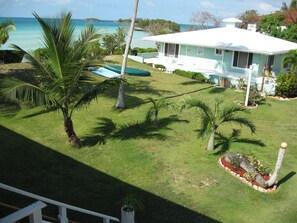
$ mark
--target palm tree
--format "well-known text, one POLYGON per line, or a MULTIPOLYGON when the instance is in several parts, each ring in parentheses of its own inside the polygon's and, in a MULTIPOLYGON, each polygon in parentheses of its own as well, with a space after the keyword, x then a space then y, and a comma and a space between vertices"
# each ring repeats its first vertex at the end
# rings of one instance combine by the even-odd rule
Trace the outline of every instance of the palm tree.
POLYGON ((297 69, 297 50, 292 50, 288 52, 284 57, 282 61, 282 66, 285 67, 288 65, 290 66, 290 71, 293 73, 295 73, 297 69))
POLYGON ((146 121, 149 122, 153 119, 153 123, 155 127, 156 126, 158 125, 158 115, 160 111, 161 110, 167 108, 167 107, 172 104, 170 103, 163 98, 156 100, 150 97, 148 100, 152 104, 148 111, 146 115, 146 121))
POLYGON ((8 19, 10 20, 5 20, 0 23, 0 48, 1 46, 1 45, 5 44, 9 37, 9 32, 12 31, 16 30, 16 28, 12 20, 8 19))
POLYGON ((95 75, 86 72, 88 63, 84 58, 85 53, 99 40, 99 35, 96 31, 93 26, 89 26, 82 30, 78 40, 74 42, 74 28, 71 22, 71 13, 62 14, 61 19, 47 20, 42 20, 35 12, 33 14, 41 26, 43 31, 44 55, 37 54, 32 51, 28 52, 13 44, 14 48, 26 54, 28 59, 32 64, 37 74, 31 77, 36 79, 36 83, 29 83, 13 78, 6 79, 0 86, 1 93, 5 99, 18 101, 25 100, 29 100, 35 106, 45 106, 50 109, 60 109, 63 115, 65 131, 68 137, 69 143, 78 147, 81 147, 81 142, 74 130, 72 119, 74 109, 86 105, 92 100, 97 98, 98 94, 112 84, 119 81, 113 79, 100 82, 95 75))
POLYGON ((198 137, 205 137, 210 134, 210 137, 208 143, 207 150, 214 150, 214 138, 217 131, 220 126, 225 123, 235 123, 249 127, 252 133, 255 132, 256 129, 253 123, 249 120, 243 117, 238 116, 237 113, 241 112, 248 113, 248 111, 246 108, 239 106, 228 106, 221 108, 223 101, 220 97, 220 99, 216 98, 215 101, 214 107, 213 109, 208 105, 196 98, 190 98, 185 100, 183 107, 192 108, 197 108, 201 113, 201 128, 198 133, 198 137))
POLYGON ((116 105, 117 108, 123 109, 125 108, 124 99, 124 84, 125 72, 127 63, 128 55, 132 40, 135 22, 137 16, 138 4, 139 0, 135 0, 134 11, 133 16, 131 22, 129 34, 128 39, 126 45, 125 51, 122 64, 121 72, 121 76, 122 80, 120 84, 117 102, 116 105))

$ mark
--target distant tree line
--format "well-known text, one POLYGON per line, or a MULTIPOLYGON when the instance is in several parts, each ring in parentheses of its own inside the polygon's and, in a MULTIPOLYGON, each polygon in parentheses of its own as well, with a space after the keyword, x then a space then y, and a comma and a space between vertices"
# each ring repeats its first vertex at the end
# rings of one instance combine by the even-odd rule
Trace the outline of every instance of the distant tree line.
MULTIPOLYGON (((159 19, 149 19, 137 18, 136 21, 136 27, 148 32, 154 35, 166 34, 171 33, 180 32, 180 26, 178 23, 167 20, 159 19)), ((131 22, 131 19, 119 19, 118 22, 129 23, 131 22)))

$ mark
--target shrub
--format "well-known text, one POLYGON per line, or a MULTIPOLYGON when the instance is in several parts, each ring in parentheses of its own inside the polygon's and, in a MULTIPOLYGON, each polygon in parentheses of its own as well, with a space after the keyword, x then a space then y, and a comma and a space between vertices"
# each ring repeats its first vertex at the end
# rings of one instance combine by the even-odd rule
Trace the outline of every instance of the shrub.
POLYGON ((201 82, 205 82, 207 81, 207 77, 206 79, 203 74, 197 72, 183 71, 185 70, 176 69, 175 72, 175 74, 186 77, 197 80, 197 81, 201 82))
MULTIPOLYGON (((256 106, 256 105, 261 103, 263 99, 262 100, 261 95, 260 93, 255 86, 251 86, 250 89, 248 102, 248 106, 256 106)), ((246 92, 245 90, 244 99, 245 101, 246 92)))
POLYGON ((136 47, 134 48, 130 51, 135 50, 139 53, 147 53, 154 52, 158 52, 157 48, 144 48, 136 47))
POLYGON ((297 95, 297 76, 296 74, 291 72, 292 73, 284 74, 279 74, 277 77, 276 95, 284 97, 296 97, 297 95))
POLYGON ((4 62, 5 63, 20 63, 22 60, 24 56, 24 53, 20 52, 21 51, 11 50, 0 50, 0 61, 4 62))
POLYGON ((160 64, 156 64, 153 66, 157 69, 165 70, 166 68, 164 65, 160 64))

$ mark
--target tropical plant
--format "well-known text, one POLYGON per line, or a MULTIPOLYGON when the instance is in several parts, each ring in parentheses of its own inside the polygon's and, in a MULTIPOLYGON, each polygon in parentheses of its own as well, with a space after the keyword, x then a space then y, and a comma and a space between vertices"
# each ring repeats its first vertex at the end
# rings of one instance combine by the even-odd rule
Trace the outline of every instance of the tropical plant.
POLYGON ((182 107, 192 108, 196 108, 200 111, 201 119, 201 128, 198 132, 198 136, 203 138, 210 135, 207 148, 209 150, 214 150, 214 138, 219 127, 220 126, 225 123, 236 123, 250 128, 250 129, 253 134, 256 130, 256 128, 252 122, 248 119, 237 115, 239 113, 248 113, 247 109, 243 107, 234 105, 230 106, 221 107, 223 102, 223 98, 216 98, 214 102, 214 108, 212 108, 208 105, 197 98, 189 98, 185 100, 185 101, 182 107))
POLYGON ((282 67, 284 68, 289 66, 292 73, 296 73, 297 69, 297 50, 292 50, 288 52, 283 58, 282 63, 282 67))
POLYGON ((12 31, 16 30, 16 28, 12 20, 10 19, 6 20, 5 20, 1 22, 0 23, 0 48, 1 46, 1 45, 5 44, 9 38, 9 32, 12 31))
POLYGON ((29 83, 13 78, 6 79, 2 82, 0 87, 1 93, 5 99, 19 101, 26 100, 31 102, 33 106, 44 106, 49 109, 60 109, 63 115, 65 131, 68 137, 70 144, 80 147, 82 143, 74 130, 72 119, 73 111, 76 109, 88 104, 92 100, 97 98, 100 93, 111 85, 117 83, 119 80, 112 79, 101 82, 93 75, 87 72, 88 61, 84 57, 85 53, 95 43, 99 41, 99 36, 93 26, 89 26, 82 30, 76 45, 74 42, 74 28, 71 22, 71 13, 62 14, 61 19, 44 20, 35 13, 33 13, 40 25, 43 31, 44 43, 43 49, 40 53, 28 52, 13 44, 14 48, 26 54, 28 59, 32 64, 35 70, 36 75, 31 77, 36 81, 29 83))
POLYGON ((124 27, 119 27, 118 29, 117 27, 116 33, 111 34, 107 34, 103 36, 102 40, 103 40, 102 44, 104 48, 108 51, 110 55, 112 55, 116 53, 123 54, 122 47, 123 47, 125 43, 126 33, 126 28, 124 27))
POLYGON ((276 95, 284 97, 296 97, 297 95, 297 74, 295 73, 290 72, 289 74, 285 73, 277 75, 277 79, 276 81, 277 85, 276 86, 276 95))
POLYGON ((129 194, 125 196, 122 201, 122 206, 123 206, 125 211, 130 212, 134 211, 135 210, 139 210, 139 211, 143 210, 144 207, 142 202, 141 201, 141 200, 137 195, 133 194, 129 194))
POLYGON ((296 23, 296 19, 297 19, 296 15, 297 7, 297 0, 291 0, 290 4, 288 6, 286 2, 282 2, 282 5, 281 10, 283 10, 286 14, 289 21, 293 23, 296 23))
POLYGON ((125 52, 123 58, 121 72, 121 76, 122 80, 120 84, 117 101, 116 106, 118 108, 123 109, 125 108, 124 99, 124 86, 125 72, 127 64, 128 57, 129 51, 131 44, 133 36, 134 26, 135 26, 135 22, 137 15, 138 6, 139 0, 135 0, 133 14, 130 27, 128 39, 126 45, 125 52))
POLYGON ((149 96, 148 100, 151 104, 151 106, 146 114, 146 120, 147 122, 151 122, 153 118, 153 125, 156 126, 158 125, 158 116, 159 112, 163 109, 165 109, 169 106, 173 104, 169 102, 164 98, 158 99, 156 100, 150 97, 149 96))

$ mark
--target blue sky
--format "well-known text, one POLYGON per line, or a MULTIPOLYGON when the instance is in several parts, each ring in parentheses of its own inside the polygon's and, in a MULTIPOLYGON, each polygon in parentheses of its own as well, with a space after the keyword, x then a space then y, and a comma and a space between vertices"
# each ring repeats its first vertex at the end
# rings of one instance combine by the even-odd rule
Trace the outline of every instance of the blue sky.
MULTIPOLYGON (((53 17, 58 15, 62 11, 71 11, 73 15, 73 18, 82 18, 93 17, 105 20, 116 20, 120 18, 130 18, 133 11, 134 0, 8 0, 0 0, 0 17, 32 17, 32 12, 34 11, 42 17, 53 17)), ((139 6, 138 17, 145 18, 158 18, 170 20, 180 23, 189 23, 192 13, 198 11, 207 11, 220 17, 223 18, 233 17, 246 10, 251 9, 255 9, 261 14, 266 14, 279 10, 283 1, 290 2, 290 0, 139 0, 139 6)))

